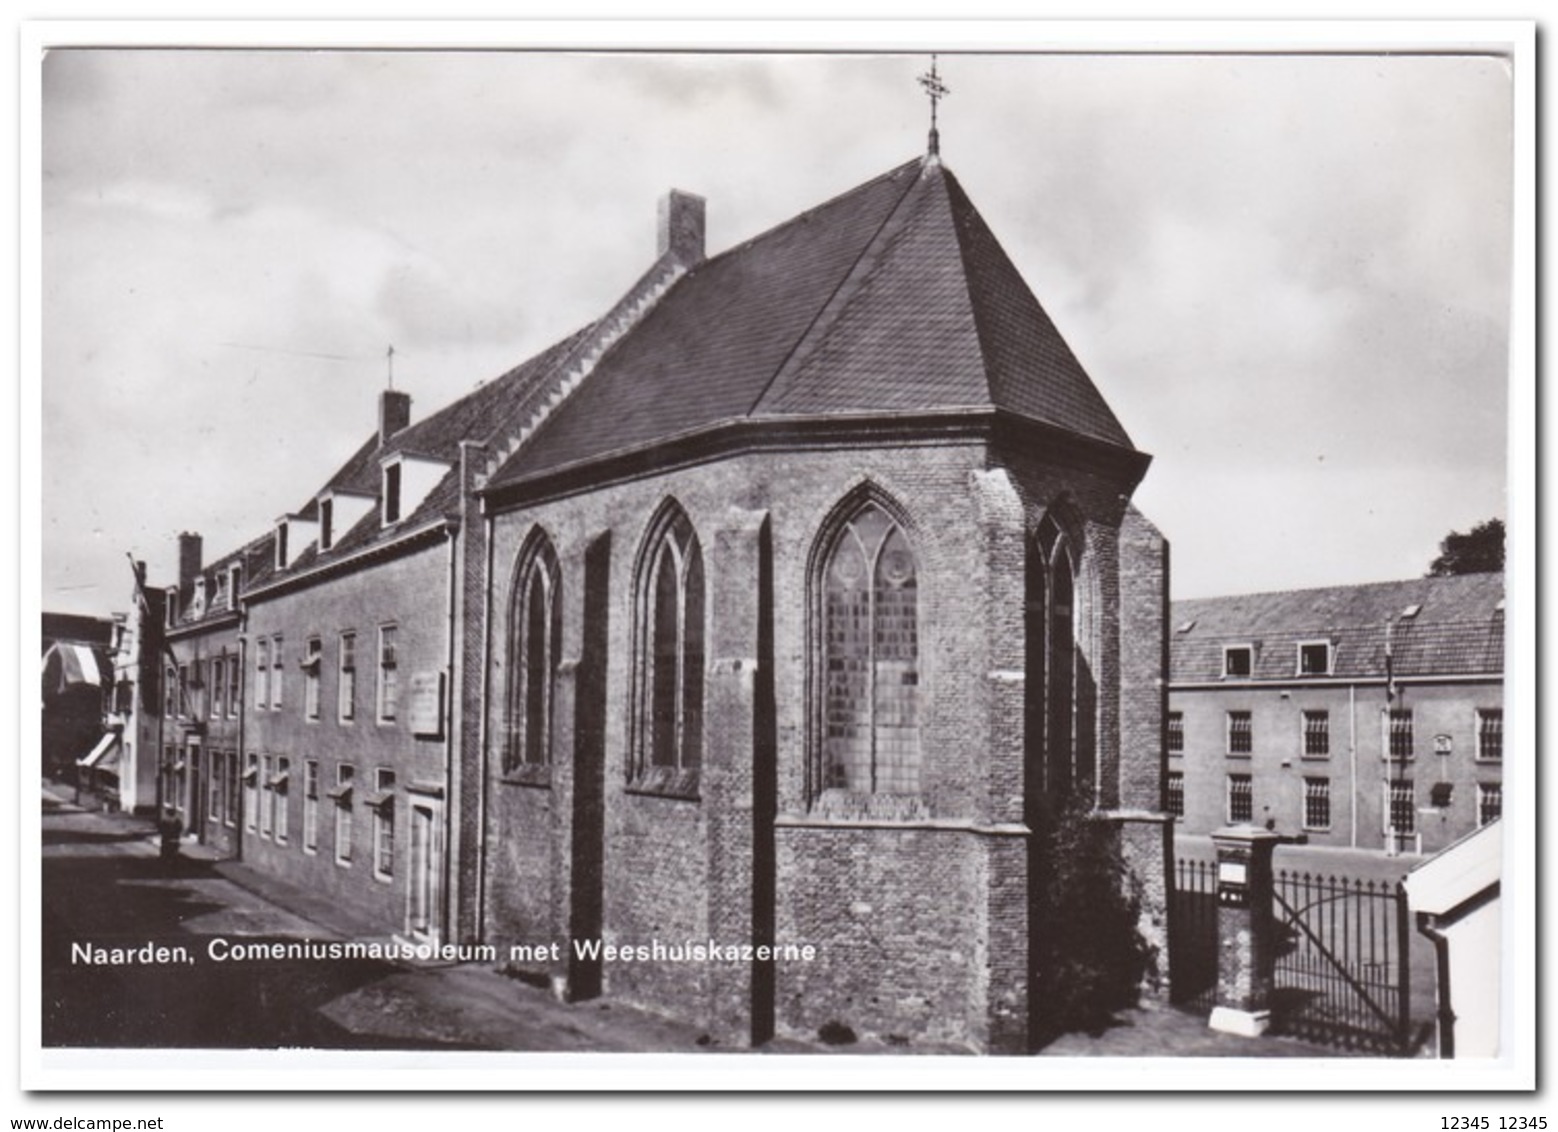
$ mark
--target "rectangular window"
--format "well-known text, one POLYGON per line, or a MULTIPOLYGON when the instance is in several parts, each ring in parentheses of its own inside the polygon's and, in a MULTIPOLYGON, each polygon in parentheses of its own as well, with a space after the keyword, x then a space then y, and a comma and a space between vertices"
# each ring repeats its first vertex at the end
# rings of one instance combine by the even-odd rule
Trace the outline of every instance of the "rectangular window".
POLYGON ((284 654, 282 636, 278 635, 273 640, 271 663, 271 708, 274 710, 281 709, 283 700, 284 654))
POLYGON ((398 522, 400 514, 401 476, 401 465, 392 463, 383 469, 383 524, 388 525, 398 522))
POLYGON ((305 680, 305 717, 310 720, 318 720, 320 712, 320 669, 322 661, 322 640, 317 637, 311 637, 306 641, 304 662, 305 680))
POLYGON ((1390 710, 1387 723, 1388 731, 1387 748, 1389 758, 1393 760, 1411 760, 1414 756, 1414 742, 1413 713, 1409 708, 1404 710, 1390 710))
POLYGON ((339 764, 337 768, 337 784, 331 795, 335 808, 334 834, 335 844, 335 860, 340 865, 349 866, 352 858, 352 794, 354 767, 347 764, 339 764))
POLYGON ((1320 831, 1329 830, 1331 825, 1330 782, 1329 778, 1305 778, 1304 813, 1304 829, 1320 831))
POLYGON ((1502 744, 1503 714, 1502 709, 1477 709, 1477 759, 1481 761, 1500 761, 1502 757, 1502 744))
POLYGON ((1227 750, 1230 755, 1251 755, 1253 748, 1252 716, 1250 711, 1228 711, 1227 716, 1227 750))
POLYGON ((260 786, 262 793, 259 799, 259 835, 263 838, 268 838, 272 835, 274 811, 273 802, 274 778, 274 756, 264 755, 261 759, 260 786))
POLYGON ((355 658, 355 633, 348 632, 340 635, 340 650, 338 664, 339 677, 338 686, 338 717, 341 722, 351 722, 355 717, 356 671, 355 658))
POLYGON ((1502 788, 1500 783, 1479 783, 1477 787, 1478 795, 1478 826, 1482 826, 1500 818, 1502 811, 1502 788))
POLYGON ((286 757, 278 757, 276 761, 276 773, 272 785, 272 799, 274 810, 274 833, 276 842, 283 845, 287 843, 290 831, 289 810, 289 790, 290 760, 286 757))
POLYGON ((1182 754, 1184 749, 1184 728, 1183 713, 1179 711, 1170 711, 1167 716, 1167 750, 1170 755, 1182 754))
POLYGON ((379 671, 377 702, 378 721, 385 723, 392 722, 396 719, 398 696, 397 627, 392 625, 379 628, 379 671))
POLYGON ((1176 819, 1183 819, 1185 812, 1184 773, 1179 771, 1168 771, 1166 800, 1168 813, 1176 819))
POLYGON ((1329 675, 1331 671, 1331 648, 1329 642, 1321 641, 1319 642, 1301 642, 1298 646, 1298 658, 1297 673, 1302 676, 1318 676, 1329 675))
POLYGON ((1243 645, 1239 646, 1224 646, 1224 677, 1246 678, 1251 676, 1253 671, 1253 650, 1252 646, 1243 645))
POLYGON ((1324 710, 1306 710, 1302 713, 1303 727, 1303 757, 1308 758, 1328 758, 1330 753, 1329 712, 1324 710))
POLYGON ((1411 835, 1415 833, 1416 808, 1414 783, 1409 780, 1386 783, 1388 806, 1387 810, 1388 832, 1393 832, 1399 835, 1411 835))
POLYGON ((178 667, 176 680, 177 702, 176 714, 181 718, 186 717, 189 711, 187 688, 189 687, 190 671, 188 664, 182 664, 178 667))
POLYGON ((226 753, 226 780, 223 797, 224 815, 224 824, 230 828, 236 828, 239 797, 239 759, 236 751, 231 751, 226 753))
POLYGON ((227 694, 227 714, 232 718, 238 718, 241 708, 241 661, 239 655, 235 654, 228 658, 226 668, 227 694))
POLYGON ((163 710, 164 718, 169 719, 175 718, 178 713, 178 677, 176 669, 170 667, 165 670, 164 677, 164 703, 163 710))
POLYGON ((269 705, 269 687, 270 643, 269 639, 260 639, 256 643, 255 710, 265 710, 269 705))
POLYGON ((1252 822, 1254 810, 1253 801, 1252 776, 1245 774, 1232 774, 1227 777, 1227 815, 1230 824, 1247 824, 1252 822))
POLYGON ((374 872, 376 877, 383 880, 392 879, 394 871, 395 806, 394 792, 396 783, 395 771, 380 767, 376 772, 376 792, 370 800, 374 811, 374 872))
POLYGON ((225 785, 226 757, 223 752, 213 751, 209 760, 208 793, 208 819, 214 824, 221 822, 224 816, 223 809, 223 790, 225 785))
POLYGON ((324 499, 319 502, 319 547, 321 551, 330 549, 333 541, 333 499, 324 499))
POLYGON ((310 854, 319 848, 319 759, 305 759, 303 765, 303 851, 310 854))
POLYGON ((258 828, 257 819, 259 808, 259 756, 251 751, 247 757, 243 778, 243 796, 245 819, 245 828, 252 833, 258 828))

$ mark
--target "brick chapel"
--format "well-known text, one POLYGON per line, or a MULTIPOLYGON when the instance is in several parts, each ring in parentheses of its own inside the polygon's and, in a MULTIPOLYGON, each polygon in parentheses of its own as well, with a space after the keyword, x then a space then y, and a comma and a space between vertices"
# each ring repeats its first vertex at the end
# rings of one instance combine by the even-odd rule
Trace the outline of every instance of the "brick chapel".
POLYGON ((206 839, 420 941, 484 942, 573 1001, 602 994, 695 1020, 721 1045, 837 1029, 902 1045, 1022 1052, 1044 1019, 1035 984, 1038 858, 1031 830, 1057 797, 1081 797, 1120 838, 1144 936, 1166 970, 1163 751, 1167 546, 1129 499, 1148 466, 954 176, 941 160, 931 151, 720 254, 705 254, 703 199, 675 191, 662 203, 657 261, 604 317, 419 423, 403 393, 385 393, 377 429, 316 494, 241 552, 187 568, 169 593, 176 682, 213 690, 168 707, 166 791, 206 839), (708 944, 753 948, 751 959, 695 961, 666 950, 708 944), (570 946, 577 940, 643 951, 629 963, 570 946))

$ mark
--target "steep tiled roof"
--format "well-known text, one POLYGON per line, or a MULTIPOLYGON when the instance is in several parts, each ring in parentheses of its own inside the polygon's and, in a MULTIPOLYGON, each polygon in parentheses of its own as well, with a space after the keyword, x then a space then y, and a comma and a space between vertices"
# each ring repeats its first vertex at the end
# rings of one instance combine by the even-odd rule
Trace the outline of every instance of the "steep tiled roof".
POLYGON ((899 167, 691 269, 601 360, 594 371, 491 481, 497 486, 733 421, 957 409, 1002 409, 1127 450, 1131 442, 949 170, 923 158, 899 167))
POLYGON ((1252 645, 1254 650, 1254 679, 1293 679, 1299 642, 1328 640, 1332 646, 1332 673, 1339 677, 1384 678, 1388 623, 1393 670, 1399 678, 1417 675, 1497 675, 1503 672, 1503 573, 1410 579, 1406 581, 1174 601, 1170 624, 1172 680, 1180 684, 1222 679, 1224 645, 1252 645))

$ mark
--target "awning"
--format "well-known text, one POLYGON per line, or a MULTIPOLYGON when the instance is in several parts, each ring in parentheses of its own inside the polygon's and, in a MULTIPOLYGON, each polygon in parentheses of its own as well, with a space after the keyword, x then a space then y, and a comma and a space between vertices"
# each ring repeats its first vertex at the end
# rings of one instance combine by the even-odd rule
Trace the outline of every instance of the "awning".
POLYGON ((116 732, 108 732, 103 735, 91 752, 77 760, 77 766, 90 769, 110 769, 117 766, 120 756, 120 735, 116 732))
POLYGON ((93 648, 84 645, 57 641, 42 656, 42 675, 47 687, 57 693, 75 685, 88 685, 101 687, 108 683, 111 671, 93 648))

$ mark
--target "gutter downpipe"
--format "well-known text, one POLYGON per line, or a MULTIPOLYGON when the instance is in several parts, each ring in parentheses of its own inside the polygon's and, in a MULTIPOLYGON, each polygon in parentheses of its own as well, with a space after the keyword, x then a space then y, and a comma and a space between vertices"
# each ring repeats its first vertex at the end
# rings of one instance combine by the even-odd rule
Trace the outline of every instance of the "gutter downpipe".
POLYGON ((457 803, 455 762, 457 746, 456 736, 457 670, 455 665, 456 637, 456 591, 459 557, 458 528, 447 528, 448 568, 446 611, 446 666, 449 676, 447 691, 448 705, 444 746, 445 750, 443 822, 445 829, 440 907, 441 941, 447 943, 456 941, 458 927, 453 911, 455 904, 454 888, 458 872, 456 865, 459 849, 459 824, 456 818, 457 803))
POLYGON ((486 855, 484 851, 488 817, 487 756, 489 737, 489 712, 492 636, 490 622, 494 549, 494 519, 483 504, 484 558, 482 578, 481 709, 478 721, 479 748, 478 757, 480 772, 476 786, 478 831, 479 844, 484 850, 477 852, 475 874, 475 906, 473 910, 478 942, 485 942, 485 905, 486 855))
POLYGON ((1358 848, 1358 808, 1359 804, 1357 766, 1356 695, 1356 684, 1349 684, 1349 748, 1351 781, 1350 800, 1350 844, 1352 848, 1358 848))
POLYGON ((1438 1055, 1441 1059, 1454 1059, 1454 1024, 1456 1019, 1451 996, 1449 941, 1433 922, 1433 918, 1429 913, 1419 912, 1417 918, 1417 931, 1432 942, 1435 952, 1437 981, 1436 1008, 1438 1055))

